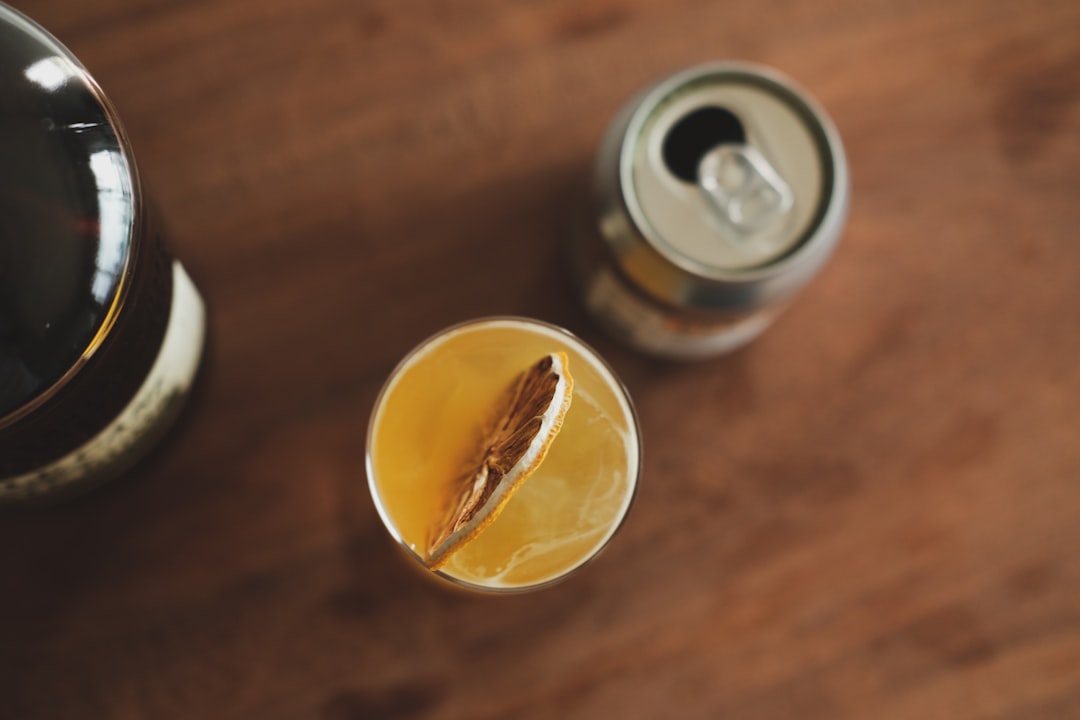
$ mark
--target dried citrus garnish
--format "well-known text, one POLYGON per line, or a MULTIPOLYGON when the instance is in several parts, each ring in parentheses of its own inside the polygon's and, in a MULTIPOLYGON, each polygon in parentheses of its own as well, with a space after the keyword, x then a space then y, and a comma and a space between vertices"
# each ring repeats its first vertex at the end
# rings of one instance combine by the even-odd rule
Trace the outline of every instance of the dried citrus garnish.
POLYGON ((457 551, 491 524, 503 509, 513 493, 540 465, 561 428, 571 401, 573 381, 568 371, 568 358, 564 352, 556 352, 545 356, 515 379, 503 397, 474 462, 469 462, 467 471, 455 479, 448 493, 444 512, 429 534, 426 563, 431 570, 438 569, 457 551))

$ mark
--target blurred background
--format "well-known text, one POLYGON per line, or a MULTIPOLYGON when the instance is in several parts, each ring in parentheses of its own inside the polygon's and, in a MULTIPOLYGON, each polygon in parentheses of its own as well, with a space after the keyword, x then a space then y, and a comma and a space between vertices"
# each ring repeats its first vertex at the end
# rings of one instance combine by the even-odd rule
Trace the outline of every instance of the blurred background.
POLYGON ((776 718, 1080 718, 1080 250, 1080 141, 1080 5, 1073 2, 833 0, 827 2, 308 0, 99 0, 18 0, 14 5, 44 25, 83 61, 119 110, 172 250, 199 285, 210 310, 210 341, 196 394, 171 439, 129 478, 75 503, 0 518, 0 717, 9 718, 776 718), (788 73, 829 111, 846 145, 853 187, 850 217, 837 254, 770 331, 743 351, 714 360, 680 365, 646 358, 604 337, 576 300, 565 251, 575 213, 587 212, 590 168, 600 135, 620 105, 643 86, 688 65, 721 58, 756 61, 788 73), (382 530, 367 493, 362 461, 368 414, 379 387, 398 359, 424 337, 453 322, 491 314, 531 315, 566 327, 597 347, 627 383, 641 419, 646 454, 642 484, 627 524, 602 557, 563 585, 528 596, 490 599, 450 593, 413 573, 382 530))

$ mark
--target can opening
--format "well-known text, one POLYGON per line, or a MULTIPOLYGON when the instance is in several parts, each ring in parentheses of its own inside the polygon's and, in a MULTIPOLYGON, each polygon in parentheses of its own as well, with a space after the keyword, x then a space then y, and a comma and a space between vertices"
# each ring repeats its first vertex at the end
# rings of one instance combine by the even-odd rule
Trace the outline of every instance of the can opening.
POLYGON ((663 141, 662 152, 665 165, 678 178, 688 183, 697 183, 699 165, 704 155, 717 146, 726 143, 745 143, 746 137, 743 125, 736 115, 727 109, 715 106, 705 106, 697 109, 687 114, 671 127, 663 141))

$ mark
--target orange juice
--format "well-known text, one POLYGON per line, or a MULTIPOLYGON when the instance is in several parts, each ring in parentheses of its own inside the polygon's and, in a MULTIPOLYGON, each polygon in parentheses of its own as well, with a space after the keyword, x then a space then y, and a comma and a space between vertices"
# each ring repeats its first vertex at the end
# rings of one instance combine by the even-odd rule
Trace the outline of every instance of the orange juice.
POLYGON ((587 562, 611 539, 627 512, 636 487, 640 460, 640 441, 633 409, 622 385, 600 358, 577 338, 553 326, 519 317, 479 320, 448 329, 421 344, 394 371, 377 400, 369 428, 367 462, 369 487, 382 520, 395 539, 421 562, 433 520, 440 515, 450 485, 474 453, 484 422, 515 377, 547 352, 566 352, 575 389, 564 423, 539 468, 518 489, 492 524, 458 551, 436 573, 469 588, 494 590, 528 589, 558 580, 587 562))

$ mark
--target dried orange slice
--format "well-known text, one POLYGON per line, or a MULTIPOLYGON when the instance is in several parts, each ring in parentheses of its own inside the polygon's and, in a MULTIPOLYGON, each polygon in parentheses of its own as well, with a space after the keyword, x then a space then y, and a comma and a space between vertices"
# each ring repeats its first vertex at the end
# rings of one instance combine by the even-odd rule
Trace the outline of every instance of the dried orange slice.
POLYGON ((573 381, 568 371, 568 358, 564 352, 556 352, 545 356, 517 377, 504 394, 494 420, 485 433, 479 456, 453 484, 448 493, 445 510, 429 534, 426 563, 431 570, 438 569, 458 550, 489 526, 501 512, 513 493, 540 465, 561 428, 571 401, 573 381))

